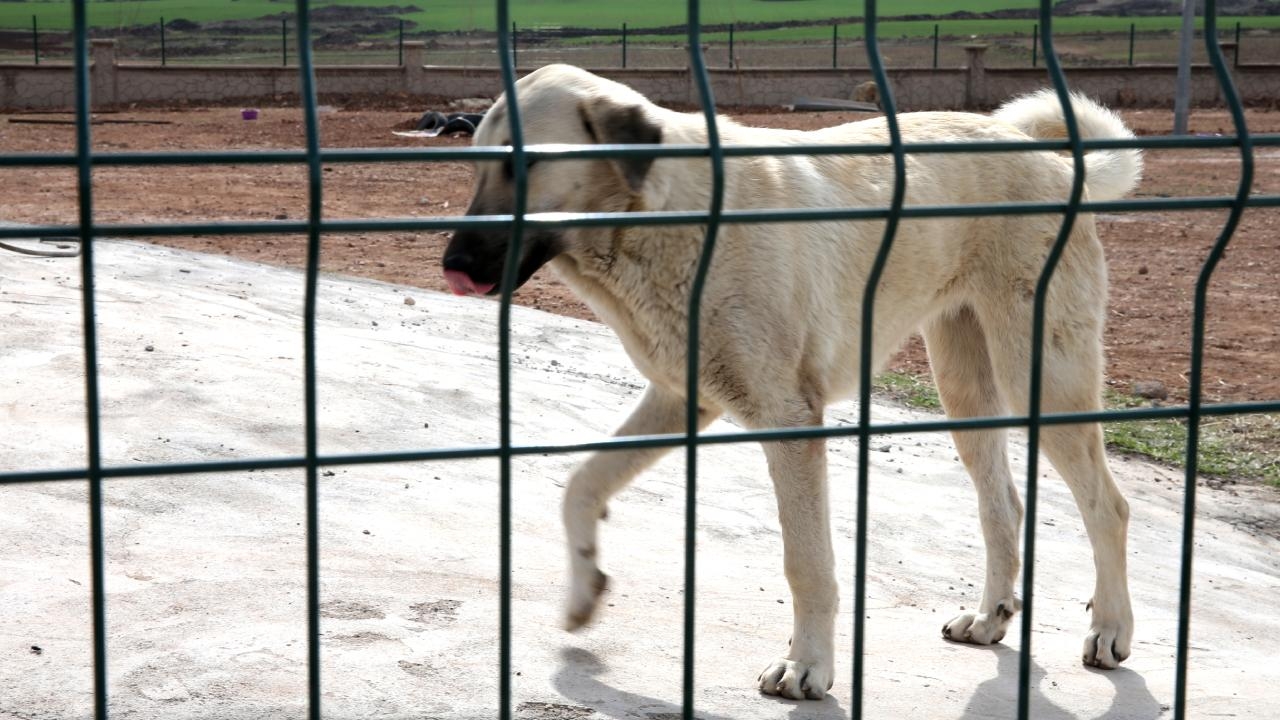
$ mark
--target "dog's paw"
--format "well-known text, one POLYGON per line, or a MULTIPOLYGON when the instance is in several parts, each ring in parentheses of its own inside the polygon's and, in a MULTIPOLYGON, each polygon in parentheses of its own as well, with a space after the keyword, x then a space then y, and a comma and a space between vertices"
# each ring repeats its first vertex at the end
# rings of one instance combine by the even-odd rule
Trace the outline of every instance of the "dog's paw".
POLYGON ((772 662, 758 677, 758 688, 762 693, 784 697, 796 700, 810 699, 817 700, 822 699, 834 683, 833 663, 829 660, 823 661, 794 660, 786 658, 779 658, 772 662))
POLYGON ((593 568, 591 573, 587 573, 582 579, 575 574, 565 621, 565 629, 569 631, 575 631, 590 623, 598 607, 600 598, 608 587, 608 576, 597 568, 593 568))
POLYGON ((1095 616, 1091 629, 1084 642, 1082 656, 1083 665, 1105 669, 1115 669, 1131 654, 1132 622, 1109 622, 1101 621, 1095 616))
POLYGON ((968 613, 961 614, 944 625, 941 633, 947 639, 959 642, 984 645, 1000 642, 1005 636, 1009 623, 1013 616, 1022 607, 1020 602, 1016 598, 1000 601, 992 612, 968 613))

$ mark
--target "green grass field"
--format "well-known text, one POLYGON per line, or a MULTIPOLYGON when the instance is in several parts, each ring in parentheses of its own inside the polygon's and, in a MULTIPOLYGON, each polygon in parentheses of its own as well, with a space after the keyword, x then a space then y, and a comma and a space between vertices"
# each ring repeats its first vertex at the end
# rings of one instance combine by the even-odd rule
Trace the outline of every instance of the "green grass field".
MULTIPOLYGON (((671 0, 637 4, 601 2, 597 0, 511 0, 511 15, 519 27, 585 26, 602 28, 627 26, 638 29, 684 24, 686 17, 685 3, 671 0)), ((90 24, 99 29, 121 28, 179 19, 201 22, 249 19, 292 12, 294 3, 269 0, 237 0, 213 2, 206 0, 124 0, 109 2, 89 0, 90 24)), ((794 0, 787 2, 763 2, 759 0, 704 0, 701 10, 703 24, 803 21, 816 21, 861 15, 861 4, 840 0, 794 0)), ((416 3, 423 10, 398 15, 420 30, 461 31, 494 28, 495 4, 468 0, 434 0, 416 3)), ((25 2, 0 2, 0 29, 30 29, 33 14, 43 30, 65 30, 71 26, 70 4, 63 0, 29 0, 25 2)), ((900 0, 880 9, 883 16, 942 15, 960 10, 975 12, 1038 6, 1033 0, 900 0)), ((1064 32, 1102 32, 1128 30, 1130 17, 1063 17, 1054 22, 1064 32)), ((960 24, 966 34, 989 35, 1025 31, 1026 20, 970 20, 946 22, 960 24)), ((749 39, 762 40, 810 39, 830 35, 826 28, 790 28, 752 33, 749 39)), ((884 23, 883 34, 890 37, 931 34, 933 21, 884 23)), ((311 7, 342 6, 385 7, 388 0, 316 0, 311 7)), ((1160 18, 1135 18, 1140 30, 1174 29, 1179 21, 1174 17, 1160 18)), ((1279 27, 1280 17, 1256 17, 1245 19, 1250 27, 1279 27)), ((1234 23, 1235 18, 1222 18, 1222 24, 1234 23)))

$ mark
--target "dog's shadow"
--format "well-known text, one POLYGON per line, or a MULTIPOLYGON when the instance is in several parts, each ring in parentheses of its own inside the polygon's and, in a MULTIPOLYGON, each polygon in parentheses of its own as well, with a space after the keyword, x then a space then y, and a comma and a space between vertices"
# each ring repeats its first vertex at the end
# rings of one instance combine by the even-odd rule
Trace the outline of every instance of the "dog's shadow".
MULTIPOLYGON (((603 661, 591 652, 580 648, 561 648, 559 666, 552 677, 552 684, 561 696, 608 717, 620 719, 642 717, 651 720, 677 720, 683 714, 679 704, 617 689, 599 680, 606 667, 603 661)), ((998 655, 996 674, 976 687, 961 716, 965 720, 974 720, 1015 716, 1018 694, 1019 652, 1002 645, 972 647, 974 651, 988 651, 998 655)), ((1121 668, 1099 672, 1115 686, 1112 705, 1096 720, 1150 720, 1160 717, 1167 710, 1151 693, 1143 676, 1131 670, 1121 668)), ((762 701, 793 705, 790 716, 798 720, 833 720, 845 718, 848 712, 829 694, 823 701, 815 702, 760 697, 762 701)), ((1079 715, 1055 704, 1038 688, 1047 676, 1043 668, 1033 662, 1030 707, 1030 716, 1040 720, 1079 720, 1079 715)), ((729 717, 695 710, 695 716, 701 720, 735 720, 729 717)))
MULTIPOLYGON (((971 650, 992 652, 998 655, 996 676, 981 683, 975 688, 962 716, 966 720, 975 720, 1000 717, 1013 717, 1016 713, 1019 688, 1019 651, 1002 645, 972 646, 971 650)), ((1099 716, 1095 720, 1154 720, 1164 712, 1165 708, 1151 693, 1144 678, 1136 672, 1123 667, 1113 670, 1093 670, 1109 680, 1115 687, 1111 706, 1099 716)), ((1047 677, 1046 671, 1033 661, 1031 665, 1030 716, 1039 720, 1078 720, 1081 716, 1055 704, 1045 696, 1039 686, 1047 677)))
MULTIPOLYGON (((679 704, 617 689, 599 680, 597 676, 604 672, 606 665, 595 654, 580 648, 565 647, 561 649, 559 666, 550 680, 560 695, 610 718, 631 719, 638 717, 654 720, 678 720, 683 714, 679 704)), ((829 695, 822 701, 795 701, 761 696, 761 700, 794 706, 790 715, 807 720, 840 720, 848 715, 833 696, 829 695)), ((702 711, 695 708, 695 717, 699 720, 736 720, 730 717, 702 711)))

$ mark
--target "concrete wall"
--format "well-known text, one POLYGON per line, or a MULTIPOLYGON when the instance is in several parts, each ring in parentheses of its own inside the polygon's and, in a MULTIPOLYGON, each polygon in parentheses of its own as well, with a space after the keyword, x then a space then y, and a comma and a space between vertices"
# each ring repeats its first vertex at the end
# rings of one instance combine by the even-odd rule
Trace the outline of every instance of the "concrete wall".
MULTIPOLYGON (((298 69, 275 66, 160 66, 116 62, 114 39, 92 40, 91 92, 95 109, 140 103, 251 103, 299 93, 298 69)), ((425 65, 425 47, 418 41, 406 43, 404 66, 327 66, 317 68, 317 88, 322 96, 397 94, 447 98, 495 96, 502 91, 501 73, 495 68, 442 67, 425 65)), ((899 110, 986 108, 1008 98, 1049 84, 1044 68, 992 69, 984 67, 984 45, 968 45, 966 67, 957 68, 888 70, 888 75, 899 110)), ((856 85, 872 79, 869 69, 768 68, 722 69, 708 70, 717 103, 725 107, 787 105, 799 97, 851 98, 856 85)), ((1074 68, 1067 72, 1069 85, 1116 107, 1171 106, 1176 73, 1173 65, 1128 67, 1074 68)), ((69 65, 30 65, 0 64, 0 109, 21 110, 70 109, 74 101, 73 74, 69 65)), ((697 105, 698 92, 688 68, 648 69, 607 68, 596 72, 627 84, 662 104, 697 105)), ((1280 96, 1280 65, 1248 65, 1234 70, 1235 83, 1248 103, 1270 103, 1280 96)), ((1193 102, 1198 105, 1221 104, 1221 92, 1209 67, 1192 68, 1193 102)))

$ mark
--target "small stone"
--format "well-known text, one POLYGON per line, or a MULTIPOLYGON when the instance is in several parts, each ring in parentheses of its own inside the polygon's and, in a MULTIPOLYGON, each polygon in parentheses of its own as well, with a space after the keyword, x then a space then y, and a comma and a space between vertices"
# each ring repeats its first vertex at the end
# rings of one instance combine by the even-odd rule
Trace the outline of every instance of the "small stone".
POLYGON ((1141 265, 1137 270, 1137 274, 1142 275, 1147 275, 1149 272, 1149 268, 1145 265, 1141 265))
POLYGON ((404 304, 408 306, 412 306, 416 305, 416 300, 412 297, 405 296, 404 300, 404 304))
POLYGON ((371 533, 368 529, 361 531, 366 535, 371 535, 371 533))
POLYGON ((147 352, 153 352, 155 348, 154 347, 153 345, 148 345, 143 349, 147 352))
POLYGON ((1132 394, 1138 397, 1157 400, 1162 400, 1168 398, 1168 391, 1165 385, 1161 382, 1157 380, 1141 380, 1133 382, 1131 389, 1132 394))

